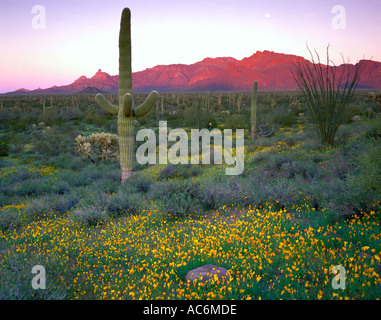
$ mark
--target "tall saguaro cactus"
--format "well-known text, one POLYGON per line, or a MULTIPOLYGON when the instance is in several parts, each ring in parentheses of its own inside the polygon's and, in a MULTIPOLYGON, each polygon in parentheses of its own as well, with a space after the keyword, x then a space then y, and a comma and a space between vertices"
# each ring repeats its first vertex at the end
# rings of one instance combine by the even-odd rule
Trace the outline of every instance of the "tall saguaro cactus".
POLYGON ((118 130, 119 138, 120 164, 122 173, 121 178, 122 182, 131 177, 134 161, 134 117, 141 117, 148 113, 154 105, 158 96, 157 91, 152 91, 144 102, 139 106, 135 108, 132 93, 132 82, 131 59, 131 13, 129 8, 125 8, 122 13, 119 40, 119 106, 112 105, 102 94, 96 94, 96 101, 106 112, 118 115, 118 130))
POLYGON ((251 103, 251 140, 254 140, 255 136, 256 125, 257 103, 257 94, 258 82, 255 82, 253 87, 251 103))

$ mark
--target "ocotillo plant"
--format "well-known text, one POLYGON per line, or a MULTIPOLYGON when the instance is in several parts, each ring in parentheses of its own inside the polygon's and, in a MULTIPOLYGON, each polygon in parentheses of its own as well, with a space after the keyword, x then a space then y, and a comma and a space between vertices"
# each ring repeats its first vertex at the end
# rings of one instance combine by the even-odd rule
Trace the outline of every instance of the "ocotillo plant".
POLYGON ((118 115, 118 126, 119 142, 121 174, 121 178, 122 182, 131 177, 134 161, 134 117, 140 117, 145 115, 151 110, 155 103, 158 95, 157 91, 152 91, 146 100, 139 106, 135 109, 133 104, 132 87, 131 54, 131 13, 129 8, 125 8, 122 13, 119 40, 119 107, 108 102, 104 96, 100 94, 96 94, 96 99, 99 105, 108 113, 118 115))
POLYGON ((251 140, 254 140, 255 136, 256 124, 257 102, 257 92, 258 82, 255 82, 253 87, 251 103, 251 140))
POLYGON ((331 62, 327 46, 327 58, 325 67, 320 61, 320 57, 315 50, 318 61, 317 62, 307 45, 307 48, 310 53, 312 60, 312 64, 308 60, 295 62, 294 78, 305 99, 312 122, 319 135, 322 143, 333 144, 335 136, 339 128, 344 122, 347 111, 359 82, 361 73, 367 65, 358 63, 354 66, 353 72, 351 72, 349 63, 344 63, 341 68, 330 65, 331 62))

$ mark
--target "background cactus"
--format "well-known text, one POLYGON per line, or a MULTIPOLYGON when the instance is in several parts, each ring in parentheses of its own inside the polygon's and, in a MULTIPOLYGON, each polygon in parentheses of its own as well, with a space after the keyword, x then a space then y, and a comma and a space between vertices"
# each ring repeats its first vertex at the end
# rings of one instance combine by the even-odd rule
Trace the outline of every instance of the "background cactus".
POLYGON ((100 94, 96 95, 96 100, 101 107, 108 113, 118 115, 118 126, 120 157, 120 162, 122 174, 122 182, 131 177, 134 161, 134 117, 139 117, 143 116, 151 110, 154 105, 158 95, 156 91, 151 92, 147 99, 138 107, 134 108, 132 92, 131 50, 131 13, 129 8, 125 8, 122 13, 119 40, 119 107, 108 102, 104 96, 100 94))
POLYGON ((255 82, 253 88, 251 103, 251 140, 254 140, 255 136, 256 125, 256 121, 257 103, 257 92, 258 82, 255 82))

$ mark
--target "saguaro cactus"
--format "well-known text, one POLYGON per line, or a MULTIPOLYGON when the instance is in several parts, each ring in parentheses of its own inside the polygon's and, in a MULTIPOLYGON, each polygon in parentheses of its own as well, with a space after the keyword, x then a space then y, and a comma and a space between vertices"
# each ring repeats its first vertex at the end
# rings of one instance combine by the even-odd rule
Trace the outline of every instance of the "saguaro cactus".
POLYGON ((255 136, 256 124, 257 102, 257 94, 258 82, 255 82, 253 88, 251 103, 251 140, 254 140, 255 136))
POLYGON ((131 50, 131 13, 129 8, 125 8, 122 13, 119 40, 119 107, 108 102, 104 96, 100 94, 96 94, 96 101, 106 112, 118 115, 118 128, 119 140, 121 175, 122 182, 131 177, 134 161, 134 117, 140 117, 145 115, 151 110, 155 103, 158 95, 157 91, 152 91, 142 105, 134 108, 132 92, 131 50))

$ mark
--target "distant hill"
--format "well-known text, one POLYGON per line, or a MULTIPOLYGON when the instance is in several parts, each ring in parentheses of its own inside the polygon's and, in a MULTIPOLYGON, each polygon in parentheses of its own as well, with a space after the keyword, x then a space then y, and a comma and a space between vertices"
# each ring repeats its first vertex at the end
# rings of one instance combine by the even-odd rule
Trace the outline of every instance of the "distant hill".
POLYGON ((86 88, 80 91, 79 93, 102 93, 103 91, 95 87, 86 87, 86 88))
MULTIPOLYGON (((160 91, 219 91, 242 90, 251 90, 254 81, 258 81, 260 90, 298 90, 291 71, 295 62, 305 60, 304 57, 267 51, 258 51, 251 56, 238 61, 232 57, 206 58, 199 62, 189 65, 182 64, 160 65, 132 74, 133 90, 139 92, 149 91, 154 89, 160 91)), ((91 79, 83 75, 71 84, 63 86, 44 89, 38 89, 30 91, 24 89, 20 89, 10 94, 45 94, 85 92, 90 93, 105 92, 118 92, 118 76, 112 76, 100 70, 91 79)), ((358 88, 381 88, 381 62, 362 60, 358 63, 364 67, 361 79, 358 88)), ((350 72, 354 71, 355 65, 350 64, 350 72)), ((335 67, 341 69, 343 65, 335 67)))

